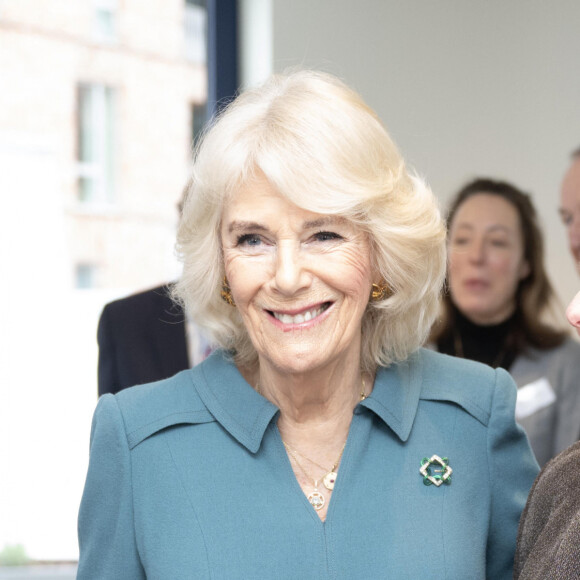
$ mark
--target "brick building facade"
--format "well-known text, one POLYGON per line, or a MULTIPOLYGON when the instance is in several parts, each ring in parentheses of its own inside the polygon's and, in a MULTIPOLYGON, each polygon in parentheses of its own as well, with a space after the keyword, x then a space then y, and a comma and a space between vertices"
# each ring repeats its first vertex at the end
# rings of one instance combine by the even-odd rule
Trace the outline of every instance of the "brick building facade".
POLYGON ((0 287, 0 525, 0 569, 5 554, 22 553, 34 560, 73 560, 77 559, 76 518, 87 467, 91 419, 97 396, 97 320, 105 301, 171 279, 179 273, 173 251, 178 201, 187 178, 193 133, 206 99, 205 9, 195 0, 0 0, 0 259, 3 283, 0 287))
MULTIPOLYGON (((58 172, 71 283, 77 287, 118 288, 134 289, 166 279, 170 272, 177 203, 186 179, 192 139, 193 115, 205 101, 207 88, 205 59, 204 8, 184 0, 74 0, 5 0, 0 3, 0 135, 6 151, 14 141, 38 152, 39 142, 44 152, 52 157, 58 172)), ((33 202, 34 192, 24 192, 33 202)))

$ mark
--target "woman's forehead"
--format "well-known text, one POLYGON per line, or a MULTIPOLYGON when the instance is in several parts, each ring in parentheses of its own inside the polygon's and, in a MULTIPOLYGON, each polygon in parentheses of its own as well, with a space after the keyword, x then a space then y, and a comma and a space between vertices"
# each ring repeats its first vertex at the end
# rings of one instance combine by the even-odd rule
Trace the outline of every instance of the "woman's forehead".
POLYGON ((234 192, 223 208, 222 217, 228 230, 247 228, 248 224, 258 225, 262 221, 282 221, 289 218, 301 224, 302 229, 322 228, 330 225, 343 224, 350 222, 346 217, 336 214, 322 213, 310 208, 298 205, 291 199, 281 194, 266 180, 249 182, 234 192))
POLYGON ((314 188, 304 192, 304 188, 297 187, 292 189, 288 188, 283 190, 279 188, 259 170, 243 181, 239 181, 236 186, 231 188, 229 195, 224 200, 223 213, 230 207, 244 208, 257 207, 261 204, 275 200, 278 204, 287 206, 290 211, 305 212, 312 214, 309 220, 322 220, 331 221, 335 223, 340 220, 349 221, 349 216, 345 216, 335 209, 319 202, 319 196, 314 188))
POLYGON ((456 211, 451 224, 451 230, 467 229, 504 232, 514 232, 519 233, 521 229, 520 221, 518 212, 514 205, 500 196, 483 192, 471 196, 461 203, 456 211))

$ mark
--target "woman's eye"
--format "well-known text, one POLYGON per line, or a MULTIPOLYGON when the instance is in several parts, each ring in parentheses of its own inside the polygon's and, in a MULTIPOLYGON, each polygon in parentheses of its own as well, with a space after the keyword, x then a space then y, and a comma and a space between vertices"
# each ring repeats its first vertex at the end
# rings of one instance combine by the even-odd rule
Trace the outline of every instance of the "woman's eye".
POLYGON ((247 246, 254 247, 260 245, 262 241, 260 236, 256 234, 242 234, 237 239, 236 246, 247 246))
POLYGON ((320 231, 322 232, 317 232, 314 236, 317 242, 318 241, 323 242, 343 239, 344 238, 340 235, 334 232, 324 231, 320 231))
POLYGON ((454 246, 461 246, 466 245, 469 241, 469 239, 464 237, 456 237, 458 238, 453 238, 451 241, 451 245, 454 246))

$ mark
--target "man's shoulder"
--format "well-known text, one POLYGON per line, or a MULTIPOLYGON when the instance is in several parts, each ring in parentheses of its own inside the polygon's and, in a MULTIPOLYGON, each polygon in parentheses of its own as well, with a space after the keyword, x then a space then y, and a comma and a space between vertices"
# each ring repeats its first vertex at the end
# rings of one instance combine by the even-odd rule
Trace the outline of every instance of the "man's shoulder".
POLYGON ((144 327, 159 326, 158 323, 174 325, 184 323, 184 315, 182 307, 171 299, 171 285, 163 285, 109 302, 103 309, 100 319, 100 325, 110 329, 121 329, 125 331, 133 329, 132 335, 144 327))
POLYGON ((567 478, 572 477, 572 480, 577 486, 580 482, 580 450, 580 442, 577 442, 572 445, 553 458, 545 465, 539 478, 549 482, 553 485, 559 482, 561 484, 567 478))
POLYGON ((555 352, 560 356, 568 361, 574 361, 575 366, 580 365, 580 344, 577 340, 570 337, 567 337, 560 346, 556 347, 555 352))
POLYGON ((560 344, 550 349, 541 349, 530 347, 516 358, 510 371, 520 387, 528 383, 536 376, 547 376, 553 380, 567 374, 573 381, 580 369, 580 342, 568 337, 560 344))
POLYGON ((108 311, 116 314, 120 312, 131 311, 138 309, 141 310, 155 304, 167 304, 174 305, 170 295, 171 289, 171 284, 165 284, 123 297, 110 302, 105 305, 104 309, 108 311))
POLYGON ((561 358, 568 359, 577 359, 580 364, 580 342, 570 337, 566 337, 559 345, 546 349, 540 349, 535 347, 531 347, 527 349, 521 357, 533 360, 541 360, 552 359, 556 360, 561 358))

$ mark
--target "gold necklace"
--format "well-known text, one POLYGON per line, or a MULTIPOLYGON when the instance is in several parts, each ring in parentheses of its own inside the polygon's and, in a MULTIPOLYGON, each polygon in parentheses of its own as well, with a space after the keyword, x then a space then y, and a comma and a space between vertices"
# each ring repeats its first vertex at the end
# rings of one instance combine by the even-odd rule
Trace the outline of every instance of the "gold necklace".
MULTIPOLYGON (((297 451, 292 449, 282 440, 284 446, 306 477, 314 482, 314 491, 307 495, 308 502, 318 511, 323 508, 326 502, 325 497, 318 490, 318 486, 319 480, 316 480, 305 468, 298 459, 297 454, 299 454, 306 460, 311 462, 326 471, 326 468, 304 456, 297 451)), ((336 469, 339 463, 346 445, 346 440, 337 459, 330 470, 323 476, 323 482, 325 486, 329 491, 333 491, 337 476, 336 469)), ((366 390, 366 384, 363 376, 361 376, 362 385, 360 395, 360 401, 367 399, 366 390)), ((258 379, 255 389, 258 394, 262 396, 261 386, 258 379)))
POLYGON ((295 453, 288 447, 284 441, 282 441, 289 454, 291 455, 298 466, 308 479, 311 479, 314 483, 314 491, 307 495, 307 498, 309 502, 317 511, 321 510, 324 506, 326 502, 325 496, 318 491, 318 480, 314 479, 312 476, 299 461, 295 453))
POLYGON ((330 470, 304 455, 297 450, 292 448, 283 441, 283 443, 288 452, 295 458, 294 454, 298 454, 304 459, 324 470, 326 473, 322 479, 324 486, 330 491, 334 490, 335 483, 338 475, 336 471, 339 464, 346 445, 346 440, 342 447, 339 456, 332 466, 330 470))

